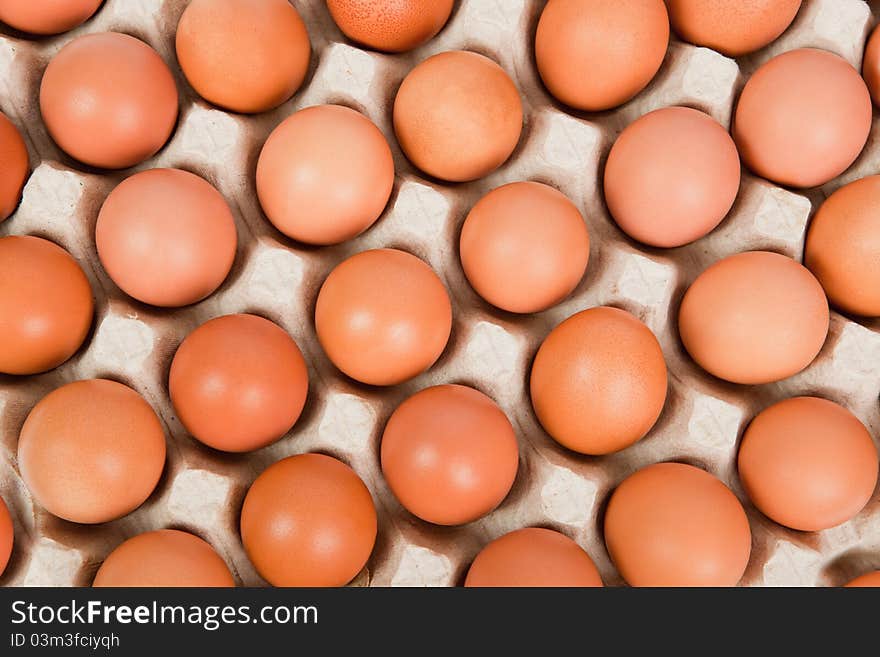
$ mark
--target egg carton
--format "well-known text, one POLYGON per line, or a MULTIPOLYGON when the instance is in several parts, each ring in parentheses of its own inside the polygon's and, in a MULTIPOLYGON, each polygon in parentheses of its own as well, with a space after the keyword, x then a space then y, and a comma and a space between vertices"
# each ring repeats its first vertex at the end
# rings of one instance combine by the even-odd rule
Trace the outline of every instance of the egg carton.
POLYGON ((267 465, 292 454, 319 450, 348 462, 369 486, 377 506, 379 529, 375 551, 354 585, 450 586, 460 584, 472 559, 487 542, 513 529, 537 525, 555 528, 577 541, 593 558, 606 585, 623 584, 604 547, 601 524, 609 494, 627 475, 648 464, 672 459, 700 466, 727 483, 745 506, 753 533, 753 551, 742 585, 837 585, 880 565, 880 494, 850 522, 816 534, 788 530, 763 517, 749 502, 736 475, 735 455, 743 427, 765 406, 792 395, 817 394, 845 405, 880 437, 880 322, 833 313, 827 342, 811 366, 794 377, 769 385, 739 386, 715 379, 696 366, 681 346, 675 320, 683 291, 706 266, 729 254, 752 249, 773 250, 801 260, 808 219, 826 196, 847 181, 880 171, 880 143, 876 126, 861 157, 845 174, 819 189, 794 193, 744 172, 738 199, 725 221, 708 236, 682 248, 663 250, 636 244, 617 228, 604 206, 600 181, 608 152, 620 130, 644 113, 668 105, 686 105, 705 111, 728 128, 736 98, 752 71, 777 53, 806 45, 831 50, 858 67, 880 0, 806 0, 790 30, 765 50, 737 60, 672 38, 664 63, 652 83, 631 102, 609 113, 579 113, 559 105, 543 88, 533 60, 533 36, 544 2, 533 0, 461 0, 441 34, 419 49, 399 56, 363 50, 344 39, 321 0, 294 0, 308 28, 313 50, 307 81, 291 101, 265 115, 245 116, 224 112, 199 99, 181 75, 174 52, 174 32, 186 0, 107 0, 96 16, 80 28, 55 38, 31 39, 7 30, 0 34, 0 107, 24 133, 33 169, 17 213, 0 226, 0 234, 35 234, 66 247, 83 266, 96 295, 96 316, 91 334, 75 357, 49 373, 23 378, 0 376, 0 492, 12 511, 16 533, 14 552, 0 585, 88 586, 106 555, 126 538, 155 528, 176 527, 201 535, 219 551, 241 585, 266 586, 243 551, 237 526, 247 487, 267 465), (143 506, 119 520, 91 527, 55 518, 33 501, 19 475, 16 459, 17 436, 28 412, 41 397, 66 382, 93 377, 113 378, 139 391, 160 415, 168 437, 167 465, 159 486, 143 506), (542 340, 556 324, 579 310, 603 304, 624 308, 643 320, 660 340, 669 370, 669 394, 662 416, 646 438, 620 453, 599 457, 582 456, 562 448, 543 431, 532 410, 527 385, 531 361, 542 340), (156 309, 129 298, 106 276, 97 257, 93 234, 99 208, 112 188, 135 170, 175 166, 205 177, 223 193, 234 213, 240 242, 232 272, 218 292, 196 305, 176 310, 156 309), (311 249, 287 239, 270 225, 257 202, 254 175, 260 148, 273 128, 296 109, 322 103, 341 103, 363 112, 379 126, 391 145, 397 170, 394 191, 382 218, 362 236, 338 246, 311 249), (385 422, 402 399, 427 386, 452 382, 470 385, 493 397, 513 422, 520 444, 520 467, 513 489, 496 511, 462 527, 438 527, 419 520, 400 507, 381 475, 377 453, 385 422), (171 358, 186 334, 208 319, 237 311, 255 313, 277 322, 296 339, 309 365, 310 391, 302 416, 287 436, 269 447, 247 454, 223 454, 201 445, 186 433, 169 402, 167 381, 171 358), (181 97, 180 119, 171 141, 156 156, 132 170, 105 173, 76 163, 53 145, 40 118, 38 96, 41 75, 54 53, 78 35, 106 31, 128 32, 153 46, 174 71, 181 97), (452 335, 442 358, 426 373, 390 389, 362 385, 341 374, 325 357, 316 337, 313 319, 318 288, 333 267, 351 254, 375 247, 397 247, 423 258, 438 272, 450 292, 454 315, 452 335), (502 312, 477 297, 464 278, 457 251, 459 230, 470 207, 490 189, 517 180, 539 180, 562 190, 582 211, 591 235, 590 263, 583 281, 566 301, 544 312, 525 316, 502 312), (450 185, 426 178, 406 161, 394 137, 390 108, 404 74, 426 57, 450 49, 467 49, 490 56, 508 72, 521 93, 526 121, 517 150, 499 170, 476 182, 450 185))

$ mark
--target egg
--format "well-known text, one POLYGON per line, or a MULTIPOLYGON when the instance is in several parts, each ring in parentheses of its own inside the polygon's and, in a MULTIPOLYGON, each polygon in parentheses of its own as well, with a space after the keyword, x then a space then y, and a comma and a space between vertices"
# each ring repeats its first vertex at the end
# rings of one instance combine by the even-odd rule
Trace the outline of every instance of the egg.
POLYGON ((845 585, 847 587, 880 587, 880 570, 871 572, 858 577, 845 585))
POLYGON ((832 304, 845 312, 872 317, 880 316, 880 176, 874 175, 857 180, 840 188, 825 200, 810 222, 807 234, 804 263, 818 279, 832 304))
POLYGON ((9 217, 16 209, 20 201, 23 188, 28 176, 29 164, 28 152, 24 141, 16 126, 0 111, 0 222, 9 217))
POLYGON ((91 17, 101 5, 104 0, 0 0, 0 21, 20 31, 37 35, 53 35, 68 31, 80 25, 91 17))
POLYGON ((460 525, 476 520, 496 508, 508 494, 514 482, 518 466, 518 445, 512 425, 502 410, 487 395, 467 386, 448 384, 427 388, 412 395, 395 409, 387 423, 382 436, 380 452, 382 472, 392 492, 406 509, 423 520, 440 525, 460 525))
POLYGON ((241 514, 241 531, 243 543, 249 557, 261 576, 275 586, 300 587, 336 587, 346 585, 362 570, 371 554, 377 534, 377 516, 370 492, 355 472, 341 461, 325 455, 309 453, 286 458, 271 465, 254 481, 245 498, 241 514))
POLYGON ((566 196, 552 187, 536 182, 515 182, 494 189, 478 201, 470 211, 463 225, 460 240, 460 258, 466 277, 475 291, 487 301, 504 310, 520 313, 538 312, 555 305, 572 293, 584 275, 589 257, 590 241, 588 231, 580 212, 566 196))
POLYGON ((21 429, 17 455, 21 476, 36 501, 52 514, 69 521, 87 524, 102 523, 122 517, 139 507, 155 489, 163 470, 166 451, 163 426, 150 405, 136 392, 123 384, 103 379, 90 379, 66 384, 49 393, 34 406, 21 429))
POLYGON ((641 469, 624 480, 612 494, 605 513, 604 534, 609 554, 620 573, 630 586, 664 587, 733 586, 740 580, 748 563, 751 549, 751 534, 747 517, 738 499, 721 481, 699 468, 679 463, 659 463, 641 469))
POLYGON ((472 52, 448 51, 429 57, 409 72, 398 89, 393 108, 393 124, 398 141, 406 157, 418 168, 430 175, 445 181, 458 182, 474 180, 485 176, 499 167, 509 158, 518 143, 522 129, 523 115, 519 93, 512 80, 500 66, 486 57, 472 52))
POLYGON ((43 120, 52 139, 70 156, 88 165, 108 169, 121 169, 136 165, 155 155, 168 140, 174 130, 178 112, 178 94, 172 74, 158 53, 145 43, 129 35, 109 32, 80 36, 63 47, 51 60, 42 78, 39 101, 43 120))
POLYGON ((229 569, 223 560, 205 540, 186 532, 170 529, 141 533, 125 541, 108 555, 98 570, 92 587, 233 587, 235 583, 229 569))
POLYGON ((678 247, 705 236, 721 222, 732 206, 738 192, 740 180, 740 163, 735 144, 726 130, 707 114, 687 107, 670 107, 648 113, 629 125, 616 140, 608 156, 604 176, 605 203, 618 226, 633 239, 654 247, 678 247))
POLYGON ((34 374, 55 368, 70 358, 85 341, 92 323, 94 306, 90 284, 83 271, 74 259, 61 247, 45 239, 28 236, 9 236, 0 238, 0 293, 0 373, 21 375, 34 374))
POLYGON ((790 258, 771 252, 753 251, 733 255, 716 262, 697 277, 685 294, 679 310, 679 331, 684 346, 693 359, 710 374, 734 383, 759 384, 782 380, 806 368, 815 358, 823 346, 829 328, 829 313, 827 301, 820 284, 808 270, 790 258))
POLYGON ((237 238, 233 216, 224 198, 210 183, 191 173, 176 169, 153 169, 138 173, 126 179, 111 192, 101 208, 96 225, 96 246, 101 263, 112 280, 126 293, 142 302, 163 307, 178 307, 198 302, 213 293, 223 282, 231 269, 236 252, 237 238))
POLYGON ((602 580, 591 558, 578 544, 563 534, 545 528, 525 528, 508 533, 486 545, 470 565, 465 582, 465 587, 603 587, 602 580))
POLYGON ((736 107, 733 134, 741 156, 747 166, 758 175, 774 182, 798 188, 808 188, 824 184, 845 171, 857 158, 867 141, 872 121, 872 102, 864 82, 855 69, 845 60, 837 55, 822 50, 806 48, 786 52, 775 57, 760 67, 746 83, 736 107))
POLYGON ((8 507, 2 498, 0 498, 0 576, 2 576, 9 562, 12 553, 14 538, 14 529, 13 522, 8 507))
POLYGON ((257 191, 262 208, 273 225, 289 237, 308 244, 321 245, 335 244, 354 238, 372 225, 382 213, 390 197, 394 181, 394 164, 390 148, 381 131, 368 119, 357 111, 338 105, 319 105, 300 110, 287 118, 274 130, 262 148, 256 170, 257 191))
POLYGON ((738 470, 745 491, 758 509, 773 520, 789 528, 804 531, 817 531, 837 526, 855 516, 866 504, 872 495, 878 479, 878 454, 871 437, 864 425, 848 410, 830 401, 815 397, 796 397, 781 401, 765 409, 752 420, 743 437, 738 453, 738 470))
POLYGON ((341 31, 350 39, 373 49, 395 53, 411 50, 429 41, 443 28, 451 15, 454 0, 327 0, 327 6, 333 19, 341 31))
POLYGON ((657 420, 664 406, 667 389, 667 371, 661 346, 649 328, 626 311, 609 307, 596 307, 576 313, 554 328, 542 343, 533 362, 530 379, 531 401, 539 421, 549 435, 566 448, 584 454, 599 455, 619 451, 643 438, 657 420))
POLYGON ((669 21, 663 0, 549 0, 540 16, 535 37, 535 53, 538 70, 547 90, 558 100, 575 109, 590 111, 607 110, 625 103, 641 91, 654 78, 664 59, 669 41, 669 21))
POLYGON ((799 10, 803 0, 666 0, 672 27, 685 40, 696 45, 712 48, 730 57, 739 57, 763 48, 775 40, 789 27, 799 10))
POLYGON ((411 254, 394 249, 375 249, 353 255, 338 265, 325 280, 318 295, 315 314, 317 336, 324 351, 336 367, 355 380, 372 385, 393 385, 409 379, 428 369, 439 357, 447 344, 452 324, 452 308, 446 289, 440 279, 426 263, 411 254))
POLYGON ((188 81, 198 94, 211 103, 235 112, 256 113, 268 111, 287 101, 301 86, 308 70, 311 48, 307 29, 298 12, 287 0, 192 0, 182 15, 176 31, 176 50, 179 63, 188 81))
POLYGON ((261 448, 276 441, 290 430, 301 414, 308 392, 308 374, 305 361, 295 341, 281 328, 269 320, 251 314, 233 314, 209 320, 187 336, 174 355, 169 374, 169 393, 178 417, 189 433, 204 444, 223 451, 242 452, 261 448))
POLYGON ((862 74, 873 100, 875 104, 880 105, 880 35, 880 29, 875 28, 872 33, 868 41, 863 55, 862 74))

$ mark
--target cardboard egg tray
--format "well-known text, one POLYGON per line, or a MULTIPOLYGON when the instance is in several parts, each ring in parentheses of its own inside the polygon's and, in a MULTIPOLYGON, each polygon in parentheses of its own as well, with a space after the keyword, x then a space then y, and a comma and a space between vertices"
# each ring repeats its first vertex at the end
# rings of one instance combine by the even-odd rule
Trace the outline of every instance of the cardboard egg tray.
POLYGON ((672 250, 649 249, 627 238, 613 223, 603 203, 601 181, 605 158, 619 131, 642 114, 676 103, 702 109, 728 127, 739 92, 753 69, 779 52, 809 45, 836 52, 857 67, 880 0, 806 0, 793 26, 770 47, 738 61, 672 38, 663 66, 647 90, 612 113, 577 113, 559 105, 544 91, 533 60, 534 31, 544 2, 532 0, 460 0, 446 29, 426 45, 405 55, 386 55, 355 47, 337 30, 322 0, 294 0, 309 30, 313 51, 308 78, 293 99, 275 111, 251 117, 226 113, 199 99, 181 75, 174 53, 174 32, 186 0, 107 0, 94 18, 73 32, 47 39, 26 38, 7 29, 0 34, 0 107, 25 134, 33 170, 17 213, 0 226, 0 234, 35 234, 67 248, 86 270, 97 300, 93 332, 73 359, 47 374, 21 378, 0 376, 0 493, 12 510, 16 531, 14 553, 0 585, 88 586, 104 557, 127 537, 156 528, 177 527, 202 536, 219 551, 242 586, 265 586, 243 551, 238 529, 240 508, 249 485, 266 466, 286 456, 315 450, 349 462, 371 489, 380 518, 374 554, 353 585, 447 586, 460 584, 473 557, 489 541, 513 529, 540 524, 574 537, 594 559, 607 586, 623 584, 606 552, 600 526, 612 488, 634 471, 651 463, 675 459, 705 468, 730 486, 748 510, 754 547, 743 585, 837 585, 880 565, 880 493, 852 521, 826 532, 804 533, 782 528, 758 513, 744 495, 734 465, 738 442, 748 421, 765 406, 792 395, 817 394, 845 405, 880 437, 880 322, 832 314, 830 334, 819 356, 806 371, 774 385, 742 386, 725 383, 703 372, 685 353, 675 328, 678 305, 687 286, 706 266, 726 255, 752 249, 770 249, 801 260, 807 221, 825 197, 845 182, 880 171, 880 128, 876 127, 862 156, 850 170, 821 189, 804 192, 786 190, 744 172, 739 196, 730 214, 712 234, 690 245, 672 250), (95 253, 94 228, 98 210, 111 189, 134 170, 107 173, 82 166, 56 148, 41 121, 38 102, 40 78, 51 56, 77 35, 105 31, 126 32, 154 46, 175 73, 181 97, 180 123, 160 154, 136 168, 179 167, 205 177, 223 193, 235 215, 240 242, 232 273, 218 292, 199 304, 179 310, 156 309, 127 298, 106 275, 95 253), (93 377, 113 378, 139 391, 160 415, 167 431, 168 457, 161 483, 143 507, 114 522, 89 527, 59 520, 33 502, 17 471, 16 450, 19 431, 29 410, 42 396, 66 382, 93 377), (597 458, 574 454, 555 443, 538 424, 527 393, 530 364, 541 341, 555 325, 578 310, 602 304, 622 307, 643 320, 659 337, 669 369, 669 396, 660 420, 645 439, 620 453, 597 458), (266 220, 257 200, 254 175, 260 148, 273 127, 296 109, 322 103, 346 104, 368 115, 386 135, 394 153, 397 175, 393 195, 381 219, 362 236, 336 247, 308 248, 287 239, 266 220), (520 468, 512 491, 497 510, 477 522, 454 528, 429 525, 403 510, 384 481, 377 461, 385 420, 404 398, 425 387, 450 381, 474 386, 492 396, 512 420, 520 443, 520 468), (296 339, 309 365, 310 387, 305 411, 291 432, 276 444, 250 454, 232 455, 211 450, 190 438, 175 415, 167 394, 167 376, 175 348, 190 331, 210 318, 237 312, 257 313, 277 322, 296 339), (315 335, 313 316, 317 292, 328 272, 347 256, 373 247, 401 248, 426 260, 443 278, 453 302, 454 322, 451 340, 436 366, 413 380, 387 389, 362 385, 341 374, 324 355, 315 335), (490 189, 516 180, 537 180, 558 187, 582 210, 592 238, 588 273, 569 300, 543 313, 520 316, 493 309, 470 289, 458 261, 458 234, 469 208, 490 189), (511 75, 522 95, 525 123, 520 143, 508 162, 487 178, 466 184, 444 184, 420 174, 401 154, 390 123, 393 99, 404 74, 427 56, 450 49, 469 49, 493 58, 511 75))

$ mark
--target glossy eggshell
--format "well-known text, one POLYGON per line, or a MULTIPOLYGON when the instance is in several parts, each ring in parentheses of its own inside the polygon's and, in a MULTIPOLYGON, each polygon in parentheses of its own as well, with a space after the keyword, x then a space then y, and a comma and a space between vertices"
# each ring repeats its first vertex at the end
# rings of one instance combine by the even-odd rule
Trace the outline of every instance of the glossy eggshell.
POLYGON ((675 587, 682 586, 734 586, 741 578, 748 563, 751 549, 751 534, 746 514, 737 498, 723 483, 710 474, 693 466, 677 463, 660 463, 643 468, 624 480, 613 493, 607 507, 604 523, 605 542, 614 564, 627 583, 633 586, 675 587))
POLYGON ((152 169, 132 175, 115 188, 106 199, 99 213, 96 226, 96 245, 101 262, 111 279, 126 293, 142 302, 163 307, 179 307, 200 301, 216 290, 228 275, 236 253, 237 238, 233 216, 224 198, 210 183, 191 173, 175 169, 152 169))
POLYGON ((737 195, 740 181, 740 163, 735 144, 726 130, 712 118, 702 112, 687 107, 670 107, 648 113, 629 125, 621 134, 610 151, 604 174, 605 199, 609 210, 619 227, 631 237, 648 245, 659 247, 677 247, 701 238, 715 228, 728 213, 737 195))
POLYGON ((549 92, 561 102, 574 108, 589 111, 605 110, 623 104, 645 88, 658 71, 665 56, 669 40, 669 24, 664 0, 549 0, 539 19, 535 40, 535 54, 539 73, 549 92))
POLYGON ((108 555, 99 569, 92 584, 96 587, 233 587, 235 583, 226 563, 206 541, 189 533, 177 530, 165 529, 140 534, 125 541, 108 555))
POLYGON ((793 375, 807 367, 821 350, 828 332, 829 318, 828 304, 821 285, 809 271, 791 258, 771 252, 753 251, 733 255, 716 262, 699 275, 684 295, 679 312, 679 330, 683 344, 693 359, 709 373, 733 383, 756 384, 775 382, 793 375))
POLYGON ((667 371, 661 347, 650 329, 629 313, 612 307, 598 307, 582 311, 568 318, 551 331, 539 348, 532 367, 530 381, 531 400, 538 419, 549 435, 565 447, 584 454, 599 455, 621 450, 642 438, 656 422, 664 406, 667 389, 667 371))
POLYGON ((320 105, 298 111, 283 121, 271 134, 262 149, 256 171, 257 190, 262 208, 273 225, 288 236, 305 243, 319 245, 337 244, 359 235, 376 221, 388 202, 394 183, 394 164, 390 148, 381 131, 365 116, 349 108, 337 105, 320 105))
POLYGON ((311 48, 307 29, 298 12, 288 0, 193 0, 181 16, 176 33, 176 49, 179 63, 188 81, 198 94, 210 102, 235 112, 254 113, 267 111, 285 102, 299 89, 307 73, 311 48))
POLYGON ((591 558, 577 543, 559 532, 541 528, 525 528, 508 533, 486 545, 474 560, 468 572, 465 582, 465 587, 603 587, 601 578, 591 558))
POLYGON ((286 458, 270 466, 254 482, 247 493, 241 513, 241 535, 247 554, 260 574, 274 586, 309 587, 344 586, 362 570, 371 554, 377 534, 377 516, 370 492, 355 472, 341 461, 321 454, 305 454, 286 458))
POLYGON ((18 129, 4 114, 0 111, 0 222, 9 217, 16 209, 20 201, 23 187, 28 176, 29 166, 29 157, 25 143, 18 129))
POLYGON ((343 372, 352 378, 371 385, 393 385, 411 378, 429 368, 439 357, 447 344, 452 324, 452 308, 446 289, 437 274, 425 263, 413 255, 394 249, 376 249, 354 255, 339 264, 326 279, 318 295, 315 314, 317 337, 328 358, 343 372))
POLYGON ((538 312, 557 304, 570 294, 582 279, 589 259, 590 241, 588 231, 580 212, 566 196, 552 187, 537 182, 515 182, 496 188, 479 200, 470 211, 464 223, 460 238, 460 257, 465 274, 475 291, 487 301, 504 310, 520 313, 538 312))
POLYGON ((731 57, 737 57, 759 50, 772 42, 782 34, 793 21, 803 0, 666 0, 672 27, 684 40, 697 45, 711 48, 731 57))
POLYGON ((441 30, 448 20, 454 4, 453 0, 327 0, 327 6, 336 24, 346 36, 356 42, 377 50, 389 52, 404 52, 420 46, 431 39, 441 30))
POLYGON ((18 446, 18 462, 22 478, 36 501, 54 515, 69 521, 90 524, 106 522, 126 515, 141 505, 155 489, 163 470, 166 450, 163 426, 150 405, 135 391, 117 382, 101 379, 71 382, 48 394, 33 407, 21 430, 18 446))
POLYGON ((518 467, 518 447, 515 433, 507 417, 491 398, 472 388, 459 385, 441 385, 425 389, 411 396, 393 412, 384 430, 381 445, 381 467, 389 487, 403 506, 419 518, 439 525, 458 525, 467 523, 486 515, 501 503, 512 487, 518 467))
POLYGON ((156 154, 168 140, 174 129, 178 112, 178 97, 176 85, 169 69, 158 53, 145 43, 128 35, 110 32, 81 36, 64 46, 52 59, 43 76, 40 91, 40 105, 42 116, 51 137, 66 153, 85 164, 108 169, 121 169, 140 163, 156 154))
POLYGON ((841 187, 825 200, 810 222, 807 235, 804 263, 818 279, 832 304, 845 312, 872 317, 880 316, 880 175, 860 179, 841 187))
POLYGON ((79 348, 87 336, 93 319, 94 305, 90 284, 83 271, 74 259, 61 247, 44 239, 30 236, 7 236, 0 239, 0 327, 0 373, 21 375, 41 373, 56 367, 71 357, 79 348))
POLYGON ((90 18, 102 4, 103 0, 0 0, 0 21, 22 32, 39 35, 53 35, 68 31, 78 26, 90 18))
POLYGON ((496 169, 508 159, 519 141, 523 119, 522 107, 518 90, 503 68, 488 58, 472 52, 450 51, 432 56, 411 70, 399 88, 393 107, 393 123, 398 142, 408 159, 425 173, 446 181, 461 182, 481 178, 496 169))
POLYGON ((235 314, 209 320, 187 336, 178 349, 171 364, 169 379, 169 393, 177 415, 189 433, 202 442, 216 449, 233 452, 242 452, 261 448, 281 438, 295 423, 303 409, 308 391, 308 374, 305 361, 296 343, 283 329, 266 319, 250 314, 235 314))
POLYGON ((880 570, 872 572, 860 576, 851 581, 844 586, 849 587, 880 587, 880 570))
POLYGON ((845 171, 856 159, 866 143, 872 123, 872 102, 864 82, 855 69, 844 59, 827 51, 807 48, 782 53, 761 66, 746 83, 736 108, 733 133, 742 159, 750 169, 760 176, 781 184, 799 188, 806 188, 822 185, 845 171))
POLYGON ((14 528, 11 516, 8 507, 2 498, 0 498, 0 576, 2 576, 10 559, 12 552, 14 540, 14 528))
POLYGON ((876 105, 880 105, 880 29, 875 28, 868 41, 863 55, 862 74, 873 100, 876 105))
POLYGON ((746 430, 739 450, 738 469, 744 489, 757 508, 779 524, 802 531, 817 531, 836 526, 850 519, 864 507, 872 495, 878 479, 878 454, 871 437, 864 425, 848 410, 830 401, 814 397, 797 397, 784 400, 769 407, 755 417, 746 430))

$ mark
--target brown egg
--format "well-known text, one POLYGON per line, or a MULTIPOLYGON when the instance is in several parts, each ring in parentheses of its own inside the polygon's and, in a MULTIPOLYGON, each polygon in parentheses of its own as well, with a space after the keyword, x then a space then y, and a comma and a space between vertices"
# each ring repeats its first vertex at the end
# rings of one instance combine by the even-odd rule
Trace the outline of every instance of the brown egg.
POLYGON ((730 57, 738 57, 759 50, 772 42, 782 34, 793 21, 803 0, 665 0, 672 26, 683 39, 697 45, 712 48, 730 57))
POLYGON ((486 515, 502 502, 512 487, 518 469, 518 448, 516 435, 507 417, 491 398, 472 388, 459 385, 439 385, 419 391, 399 405, 389 419, 381 440, 381 468, 391 490, 405 508, 423 520, 441 525, 462 525, 486 515))
POLYGON ((176 31, 176 49, 179 63, 187 79, 197 93, 210 102, 232 111, 244 113, 257 113, 273 109, 288 100, 301 86, 308 70, 311 47, 306 27, 299 14, 288 0, 193 0, 182 15, 176 31))
POLYGON ((737 195, 740 181, 740 163, 735 144, 726 130, 707 114, 685 107, 670 107, 651 112, 638 119, 623 131, 611 149, 605 169, 604 182, 605 199, 610 212, 621 229, 634 239, 655 247, 677 247, 699 239, 714 229, 728 213, 737 195))
POLYGON ((365 116, 349 108, 337 105, 320 105, 301 110, 288 117, 271 133, 260 154, 256 174, 257 190, 262 208, 274 226, 291 238, 310 244, 323 245, 339 243, 357 236, 371 226, 383 211, 389 199, 394 181, 394 164, 390 148, 381 131, 365 116))
POLYGON ((579 211, 567 197, 552 187, 537 182, 516 182, 499 187, 486 194, 470 211, 463 226, 460 239, 460 255, 465 274, 476 292, 490 303, 507 311, 521 313, 539 312, 560 302, 574 290, 584 275, 589 257, 590 240, 587 228, 579 211))
POLYGON ((108 555, 95 576, 93 587, 232 587, 235 583, 227 565, 207 542, 189 533, 171 529, 164 529, 140 534, 125 541, 108 555))
POLYGON ((342 462, 321 454, 304 454, 286 458, 271 465, 254 481, 246 496, 241 515, 241 531, 243 543, 249 557, 261 576, 275 586, 310 587, 343 586, 352 580, 363 568, 371 554, 377 534, 377 516, 370 492, 354 471, 342 462))
POLYGON ((447 22, 453 7, 453 0, 327 0, 328 9, 340 30, 349 38, 368 47, 387 52, 404 52, 420 46, 435 36, 447 22))
POLYGON ((880 35, 880 29, 875 28, 868 41, 863 57, 862 74, 875 104, 880 105, 880 35))
POLYGON ((170 368, 169 393, 177 415, 189 433, 205 444, 222 451, 241 452, 257 449, 276 441, 290 430, 302 412, 308 391, 308 374, 305 361, 295 341, 280 327, 268 320, 250 314, 234 314, 210 320, 188 335, 177 350, 170 368))
POLYGON ((661 347, 649 328, 626 311, 609 307, 598 307, 582 311, 568 318, 551 331, 538 350, 531 370, 530 389, 532 403, 538 419, 550 436, 565 447, 584 454, 599 455, 618 451, 640 440, 654 425, 664 406, 667 389, 667 371, 661 347))
POLYGON ((101 208, 96 224, 96 245, 101 262, 111 279, 126 293, 142 302, 162 307, 179 307, 200 301, 216 290, 228 275, 235 257, 237 241, 234 219, 224 198, 212 185, 196 175, 178 169, 153 169, 138 173, 126 179, 111 192, 101 208))
POLYGON ((13 547, 14 537, 14 529, 11 516, 7 506, 2 498, 0 498, 0 576, 2 576, 10 559, 13 547))
POLYGON ((830 52, 809 48, 786 52, 773 58, 758 69, 746 83, 736 109, 733 134, 742 159, 755 173, 774 182, 800 188, 822 185, 845 171, 855 160, 863 149, 871 129, 872 107, 870 95, 858 72, 845 60, 830 52))
POLYGON ((117 519, 139 507, 156 487, 163 470, 166 450, 163 426, 150 405, 133 389, 116 382, 100 378, 69 383, 48 394, 33 407, 21 430, 18 446, 18 461, 21 475, 36 501, 54 515, 73 522, 93 524, 117 519))
POLYGON ((21 375, 41 373, 56 367, 71 357, 80 348, 88 333, 92 322, 94 308, 91 288, 85 275, 77 263, 64 249, 44 239, 27 236, 7 236, 0 239, 0 326, 0 373, 21 375))
POLYGON ((413 255, 394 249, 375 249, 351 256, 332 271, 322 286, 317 299, 315 318, 318 339, 330 360, 343 372, 354 379, 372 385, 393 385, 414 377, 429 368, 441 355, 449 338, 452 322, 451 303, 443 283, 428 265, 413 255))
POLYGON ((9 217, 16 209, 21 198, 22 190, 27 179, 29 167, 29 158, 27 148, 16 126, 0 111, 0 222, 9 217))
POLYGON ((794 397, 774 404, 757 415, 748 426, 739 449, 738 462, 739 474, 745 490, 757 508, 773 520, 785 526, 802 531, 817 531, 836 526, 850 519, 864 507, 872 495, 878 479, 878 454, 871 437, 864 425, 848 410, 830 401, 815 397, 794 397))
POLYGON ((880 570, 871 572, 858 577, 845 585, 847 587, 880 587, 880 570))
POLYGON ((663 0, 549 0, 539 19, 535 40, 535 52, 539 73, 549 92, 558 100, 574 108, 589 111, 605 110, 623 104, 645 88, 658 71, 665 57, 669 39, 669 21, 663 0))
POLYGON ((591 558, 577 543, 559 532, 541 528, 525 528, 508 533, 486 545, 474 560, 468 572, 465 583, 465 587, 603 587, 602 580, 591 558))
POLYGON ((142 41, 128 35, 110 32, 81 36, 64 46, 52 59, 43 76, 40 91, 40 106, 43 119, 52 138, 68 154, 86 164, 107 169, 120 169, 135 165, 153 156, 168 140, 174 129, 178 111, 178 94, 171 72, 156 51, 142 41))
POLYGON ((754 251, 732 255, 712 265, 697 277, 684 296, 679 311, 679 328, 682 342, 693 359, 709 373, 733 383, 756 384, 775 382, 793 375, 807 367, 823 347, 829 325, 828 304, 820 284, 808 270, 790 258, 771 252, 754 251))
POLYGON ((523 118, 521 101, 514 83, 500 66, 486 57, 472 52, 450 51, 432 56, 414 68, 403 81, 395 99, 393 111, 394 128, 402 150, 412 163, 427 174, 446 181, 459 182, 481 178, 501 166, 511 155, 519 140, 523 118))
POLYGON ((821 283, 831 303, 845 312, 872 317, 880 316, 880 177, 876 175, 857 180, 842 187, 825 200, 811 221, 807 235, 804 262, 821 283))
POLYGON ((623 481, 612 494, 605 514, 604 531, 606 546, 619 572, 631 586, 675 587, 682 586, 735 586, 744 573, 751 552, 751 533, 746 515, 738 499, 723 483, 710 474, 695 467, 679 463, 659 463, 641 469, 623 481))
POLYGON ((20 31, 38 35, 53 35, 71 30, 84 22, 92 16, 102 4, 103 0, 0 0, 0 21, 20 31))

